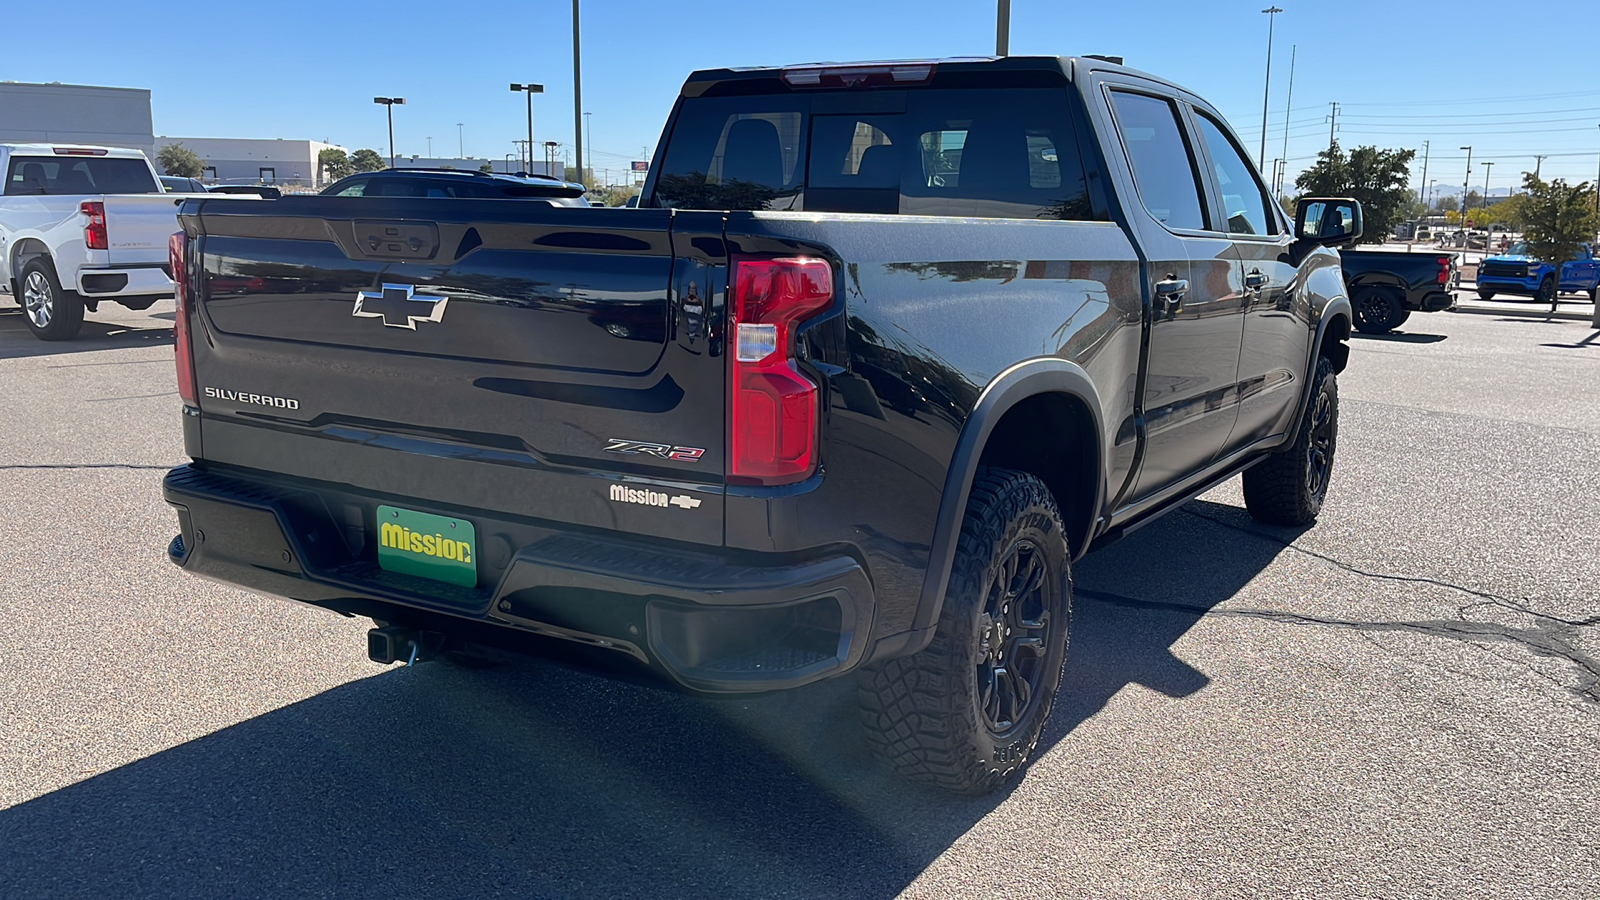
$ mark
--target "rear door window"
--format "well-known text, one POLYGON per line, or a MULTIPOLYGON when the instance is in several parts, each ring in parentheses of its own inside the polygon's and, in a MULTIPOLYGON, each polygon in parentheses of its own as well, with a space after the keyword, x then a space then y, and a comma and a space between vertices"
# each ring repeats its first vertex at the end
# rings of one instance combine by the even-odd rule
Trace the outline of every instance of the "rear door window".
POLYGON ((1125 91, 1111 91, 1119 131, 1142 202, 1151 215, 1172 230, 1206 230, 1207 223, 1202 204, 1198 170, 1179 124, 1176 107, 1171 101, 1153 96, 1125 91))
POLYGON ((931 88, 861 95, 881 102, 857 104, 904 112, 847 113, 839 95, 827 95, 812 113, 813 95, 700 98, 685 99, 672 131, 656 188, 654 205, 704 209, 772 209, 913 215, 1063 219, 1095 219, 1064 88, 969 90, 931 88))

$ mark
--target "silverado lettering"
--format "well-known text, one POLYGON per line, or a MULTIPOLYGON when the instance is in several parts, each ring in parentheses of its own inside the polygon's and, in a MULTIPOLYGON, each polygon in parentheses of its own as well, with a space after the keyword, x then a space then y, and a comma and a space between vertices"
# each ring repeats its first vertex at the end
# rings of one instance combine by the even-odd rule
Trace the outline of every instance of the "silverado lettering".
POLYGON ((367 653, 381 664, 471 651, 473 639, 537 652, 554 638, 618 653, 689 689, 720 693, 777 690, 853 676, 869 742, 901 773, 963 793, 985 793, 1020 777, 1042 735, 1066 662, 1075 561, 1236 475, 1249 513, 1265 523, 1309 527, 1326 500, 1338 439, 1338 375, 1346 366, 1353 313, 1335 249, 1361 236, 1361 206, 1349 198, 1303 197, 1287 217, 1218 111, 1182 87, 1099 58, 1008 58, 695 71, 677 99, 636 209, 607 210, 500 199, 319 196, 250 204, 217 197, 185 200, 172 244, 176 272, 273 270, 268 280, 184 280, 175 334, 187 465, 169 472, 163 487, 180 520, 168 556, 187 571, 376 620, 367 653), (450 328, 353 328, 349 304, 311 298, 381 293, 396 268, 367 232, 402 227, 431 255, 410 270, 452 295, 450 328), (452 565, 434 523, 480 544, 474 566, 452 565), (294 420, 253 415, 249 407, 292 395, 305 397, 294 420), (242 563, 279 546, 304 548, 269 566, 242 563), (194 390, 205 383, 250 383, 263 395, 194 390), (447 557, 397 559, 390 543, 447 557), (674 444, 610 438, 613 434, 674 436, 674 444))

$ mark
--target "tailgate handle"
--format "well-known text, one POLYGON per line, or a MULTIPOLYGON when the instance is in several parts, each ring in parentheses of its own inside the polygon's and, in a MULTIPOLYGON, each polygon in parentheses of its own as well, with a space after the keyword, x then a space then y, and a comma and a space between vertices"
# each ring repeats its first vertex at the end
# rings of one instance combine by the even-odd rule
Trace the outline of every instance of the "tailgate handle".
POLYGON ((432 259, 435 254, 439 243, 437 226, 432 223, 421 223, 400 221, 358 220, 353 223, 357 247, 355 251, 363 256, 374 258, 410 260, 432 259))

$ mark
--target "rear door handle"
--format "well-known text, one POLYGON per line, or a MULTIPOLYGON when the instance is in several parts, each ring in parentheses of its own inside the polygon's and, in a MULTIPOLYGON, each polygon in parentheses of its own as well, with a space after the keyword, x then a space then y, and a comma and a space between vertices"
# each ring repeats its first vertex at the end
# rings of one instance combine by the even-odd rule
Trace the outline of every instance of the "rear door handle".
POLYGON ((1175 313, 1181 305, 1183 299, 1189 288, 1189 282, 1185 279, 1178 279, 1169 275, 1167 279, 1156 283, 1155 288, 1156 298, 1162 302, 1167 313, 1175 313))

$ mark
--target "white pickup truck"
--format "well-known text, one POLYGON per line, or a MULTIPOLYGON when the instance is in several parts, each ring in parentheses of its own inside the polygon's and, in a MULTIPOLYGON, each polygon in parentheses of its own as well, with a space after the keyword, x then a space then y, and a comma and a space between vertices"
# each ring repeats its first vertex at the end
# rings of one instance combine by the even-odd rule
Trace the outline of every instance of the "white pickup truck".
POLYGON ((8 292, 22 306, 27 327, 41 340, 69 340, 79 332, 85 310, 95 311, 101 301, 110 300, 134 310, 146 309, 157 300, 173 296, 174 286, 168 266, 168 238, 178 229, 176 206, 190 194, 165 193, 149 160, 138 150, 70 145, 0 144, 0 172, 5 173, 4 191, 0 198, 0 291, 8 292))

